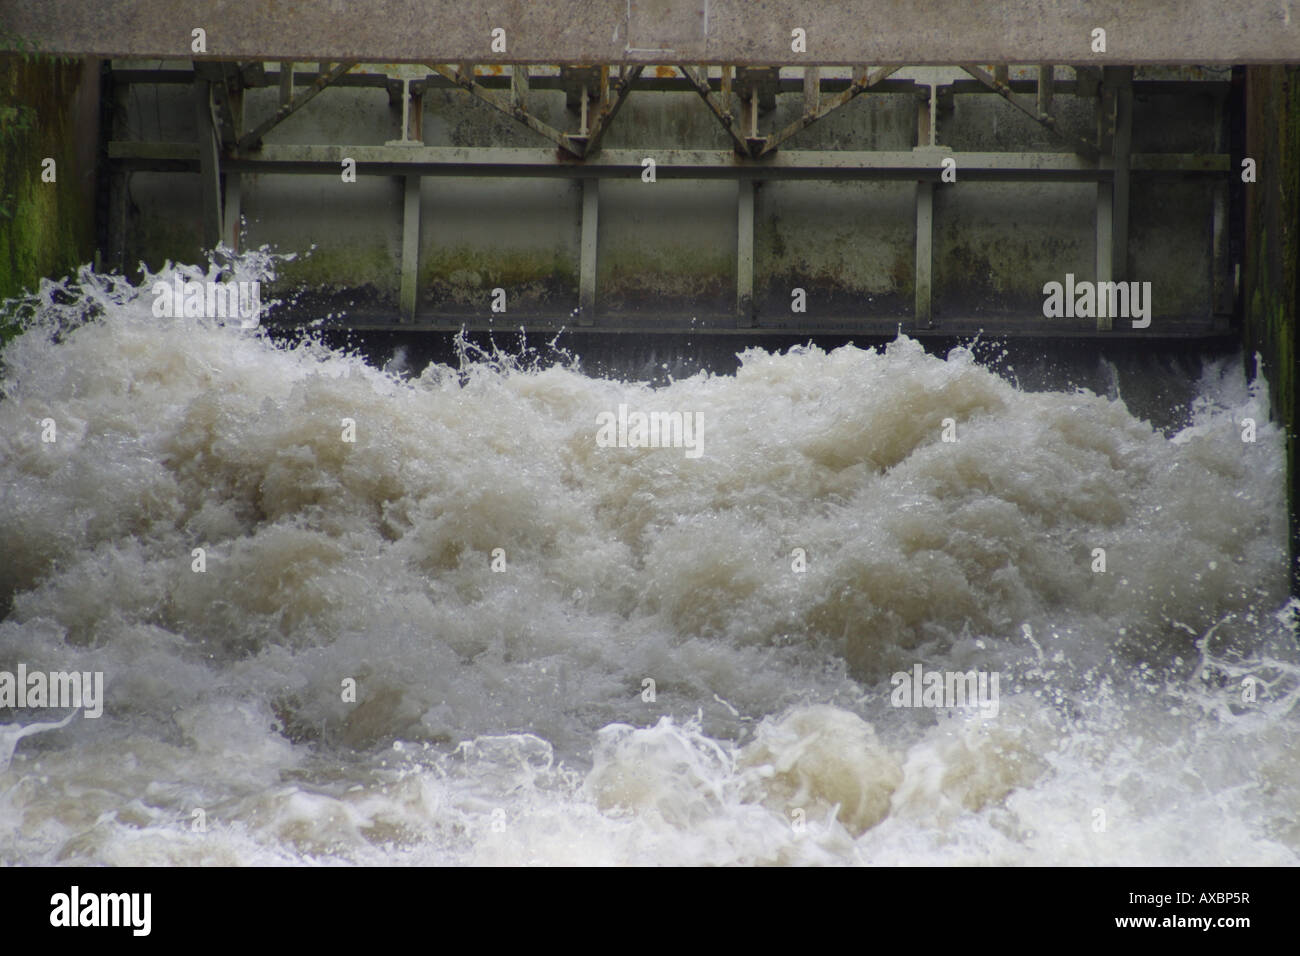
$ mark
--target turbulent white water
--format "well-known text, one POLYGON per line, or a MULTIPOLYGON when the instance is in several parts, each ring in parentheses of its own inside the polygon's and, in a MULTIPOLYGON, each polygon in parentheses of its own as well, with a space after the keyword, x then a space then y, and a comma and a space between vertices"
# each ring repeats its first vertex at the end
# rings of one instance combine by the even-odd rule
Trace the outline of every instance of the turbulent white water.
POLYGON ((1023 392, 956 350, 943 361, 902 337, 883 350, 748 351, 736 376, 700 375, 659 388, 479 359, 403 381, 318 345, 279 349, 262 336, 200 320, 154 318, 149 291, 84 272, 4 351, 0 431, 0 669, 103 671, 105 715, 17 739, 16 726, 58 720, 66 711, 0 711, 15 755, 0 777, 0 863, 946 863, 1295 864, 1300 857, 1295 606, 1287 607, 1281 435, 1267 421, 1267 397, 1228 362, 1207 374, 1190 428, 1166 436, 1113 400, 1084 392, 1023 392), (998 716, 890 706, 891 674, 914 667, 1000 674, 998 716), (703 450, 598 447, 597 414, 628 407, 703 414, 703 450), (1242 442, 1242 419, 1258 421, 1257 442, 1242 442), (356 443, 342 441, 342 419, 355 420, 356 443), (1093 572, 1094 548, 1106 549, 1106 573, 1093 572), (806 572, 791 570, 795 548, 806 550, 806 572))

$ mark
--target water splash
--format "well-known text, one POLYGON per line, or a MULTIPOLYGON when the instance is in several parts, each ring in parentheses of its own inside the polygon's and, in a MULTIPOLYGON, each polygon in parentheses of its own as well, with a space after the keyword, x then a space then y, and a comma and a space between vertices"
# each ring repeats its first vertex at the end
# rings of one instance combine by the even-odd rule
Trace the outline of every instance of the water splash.
MULTIPOLYGON (((462 342, 458 363, 402 378, 308 338, 291 346, 211 321, 152 316, 149 283, 225 272, 168 265, 140 285, 85 270, 20 305, 26 330, 3 349, 0 409, 0 666, 104 671, 105 716, 30 739, 0 774, 0 858, 8 862, 167 862, 1280 863, 1297 863, 1296 620, 1286 595, 1282 436, 1268 421, 1266 388, 1227 363, 1209 367, 1188 427, 1170 436, 1131 414, 1117 393, 1027 392, 983 369, 965 348, 938 359, 902 335, 885 349, 748 349, 735 376, 697 374, 661 386, 585 376, 575 361, 555 367, 462 342), (997 720, 890 704, 890 674, 912 668, 998 670, 1004 695, 997 720), (596 414, 619 406, 703 413, 711 439, 698 462, 667 449, 596 447, 596 414), (1258 421, 1256 443, 1240 440, 1244 417, 1258 421)), ((274 260, 234 259, 245 279, 266 278, 274 260)))

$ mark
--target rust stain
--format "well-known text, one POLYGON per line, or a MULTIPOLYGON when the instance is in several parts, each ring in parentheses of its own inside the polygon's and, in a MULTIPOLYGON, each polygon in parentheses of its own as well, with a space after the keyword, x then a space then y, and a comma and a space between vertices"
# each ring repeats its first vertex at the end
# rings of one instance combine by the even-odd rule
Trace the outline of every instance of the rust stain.
POLYGON ((657 66, 655 69, 655 75, 659 78, 671 78, 677 74, 673 67, 669 66, 657 66))

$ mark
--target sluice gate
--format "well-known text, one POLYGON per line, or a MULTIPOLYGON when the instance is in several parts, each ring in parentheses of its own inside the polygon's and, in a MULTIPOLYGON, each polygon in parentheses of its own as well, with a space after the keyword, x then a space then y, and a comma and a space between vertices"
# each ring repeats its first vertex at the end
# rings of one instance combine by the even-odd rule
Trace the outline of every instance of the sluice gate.
POLYGON ((197 62, 187 71, 113 62, 111 256, 122 267, 225 243, 313 251, 285 269, 284 293, 311 287, 296 303, 302 319, 334 312, 353 325, 439 329, 590 326, 608 331, 744 331, 976 334, 1210 336, 1228 333, 1241 250, 1232 240, 1231 69, 1151 67, 799 67, 396 65, 197 62), (1051 282, 1061 287, 1055 305, 1043 291, 1051 282), (1077 309, 1076 287, 1095 296, 1077 309), (177 207, 195 212, 176 222, 177 207))

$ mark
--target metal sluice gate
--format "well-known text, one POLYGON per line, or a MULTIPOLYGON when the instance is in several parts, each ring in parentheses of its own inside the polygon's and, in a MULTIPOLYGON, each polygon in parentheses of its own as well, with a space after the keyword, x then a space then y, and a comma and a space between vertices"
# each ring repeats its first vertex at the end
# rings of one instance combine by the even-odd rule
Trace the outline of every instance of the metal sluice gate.
POLYGON ((316 252, 285 268, 284 291, 312 288, 277 314, 290 323, 329 314, 348 327, 440 330, 498 328, 863 334, 1208 337, 1232 335, 1241 253, 1241 89, 1232 68, 1152 66, 769 66, 613 63, 594 65, 316 63, 196 59, 188 65, 115 59, 107 70, 110 264, 121 268, 223 243, 316 252), (1047 290, 1052 285, 1091 292, 1053 310, 1047 290), (202 215, 169 221, 178 199, 202 215), (1146 316, 1129 316, 1145 290, 1146 316))

